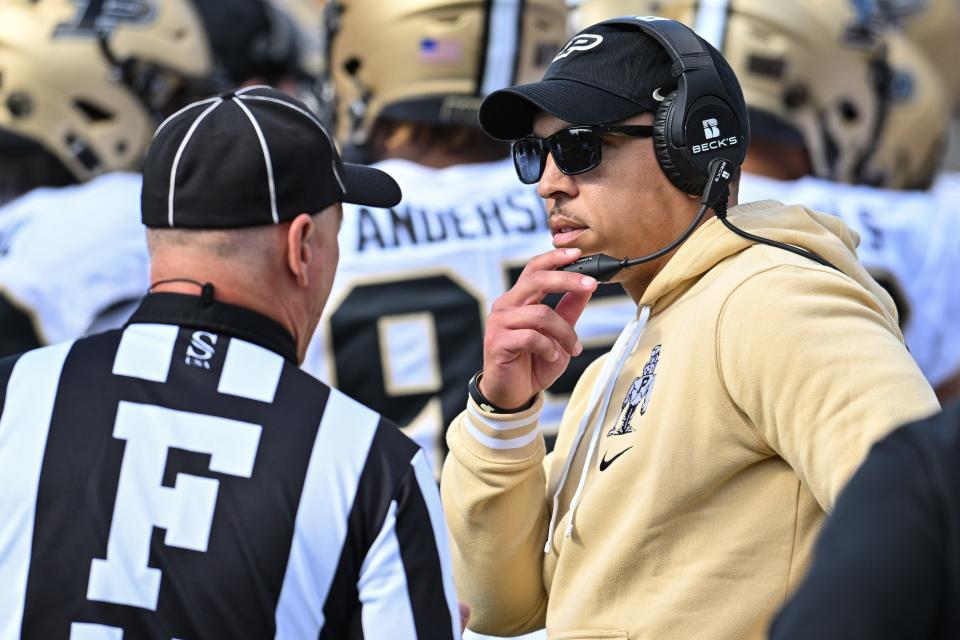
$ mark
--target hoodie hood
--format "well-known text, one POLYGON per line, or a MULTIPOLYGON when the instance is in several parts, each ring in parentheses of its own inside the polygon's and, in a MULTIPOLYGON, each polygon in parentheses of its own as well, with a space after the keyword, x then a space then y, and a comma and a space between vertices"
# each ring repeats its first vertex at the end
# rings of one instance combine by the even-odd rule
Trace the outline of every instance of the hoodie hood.
MULTIPOLYGON (((728 219, 734 225, 752 234, 812 251, 836 266, 839 270, 869 291, 882 305, 896 324, 897 312, 892 298, 869 274, 857 258, 856 249, 860 241, 858 234, 849 228, 837 217, 811 210, 799 205, 784 205, 772 199, 735 206, 728 211, 728 219)), ((737 235, 725 227, 717 218, 713 217, 701 226, 678 250, 651 282, 640 301, 640 305, 647 305, 659 310, 669 305, 713 267, 757 243, 737 235)), ((830 269, 811 261, 811 266, 822 269, 830 269)), ((771 246, 770 251, 784 251, 771 246)))

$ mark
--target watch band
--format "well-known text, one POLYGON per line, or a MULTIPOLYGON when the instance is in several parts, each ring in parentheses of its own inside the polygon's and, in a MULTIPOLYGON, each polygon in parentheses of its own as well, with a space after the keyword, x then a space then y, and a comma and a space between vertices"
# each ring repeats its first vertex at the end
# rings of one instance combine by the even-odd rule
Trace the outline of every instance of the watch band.
POLYGON ((535 396, 522 406, 515 409, 505 409, 494 404, 483 395, 479 388, 479 382, 484 371, 480 370, 469 380, 468 387, 468 391, 471 398, 483 411, 496 414, 510 414, 522 412, 530 408, 533 404, 537 396, 535 396))

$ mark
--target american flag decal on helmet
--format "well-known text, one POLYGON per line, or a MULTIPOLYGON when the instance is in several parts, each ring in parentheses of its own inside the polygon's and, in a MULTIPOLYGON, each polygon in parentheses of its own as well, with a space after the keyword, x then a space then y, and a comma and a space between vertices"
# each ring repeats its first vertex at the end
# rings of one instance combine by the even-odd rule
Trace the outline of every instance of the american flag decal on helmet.
POLYGON ((457 64, 461 62, 463 58, 463 48, 461 42, 454 40, 446 40, 429 38, 425 38, 421 40, 419 47, 419 60, 424 63, 457 64))

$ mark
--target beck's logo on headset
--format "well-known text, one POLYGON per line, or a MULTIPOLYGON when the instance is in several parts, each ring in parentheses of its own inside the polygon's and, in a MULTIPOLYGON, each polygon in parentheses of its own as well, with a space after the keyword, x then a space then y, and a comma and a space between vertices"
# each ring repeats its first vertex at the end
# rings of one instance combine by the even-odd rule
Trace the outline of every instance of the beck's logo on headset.
POLYGON ((706 139, 708 140, 720 137, 720 131, 718 126, 718 122, 716 118, 709 118, 702 121, 702 126, 703 124, 706 139))
POLYGON ((717 118, 710 117, 702 120, 702 125, 706 142, 702 144, 696 144, 691 146, 691 152, 695 155, 706 152, 712 151, 716 151, 739 145, 739 138, 735 136, 722 137, 722 132, 717 118))
POLYGON ((580 34, 571 39, 557 55, 552 62, 568 56, 572 53, 586 51, 597 47, 603 40, 603 36, 592 34, 580 34))

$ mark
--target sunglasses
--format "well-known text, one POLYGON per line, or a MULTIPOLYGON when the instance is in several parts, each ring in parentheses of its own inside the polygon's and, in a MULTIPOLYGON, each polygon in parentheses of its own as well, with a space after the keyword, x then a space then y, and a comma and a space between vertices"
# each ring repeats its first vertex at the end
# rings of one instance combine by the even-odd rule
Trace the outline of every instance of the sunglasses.
POLYGON ((544 171, 548 154, 552 155, 557 168, 566 175, 577 175, 596 168, 601 162, 602 137, 606 135, 620 135, 632 137, 653 137, 653 127, 649 125, 596 125, 592 126, 575 126, 562 129, 545 138, 529 136, 515 140, 512 144, 512 155, 516 171, 523 184, 535 184, 540 180, 544 171))

